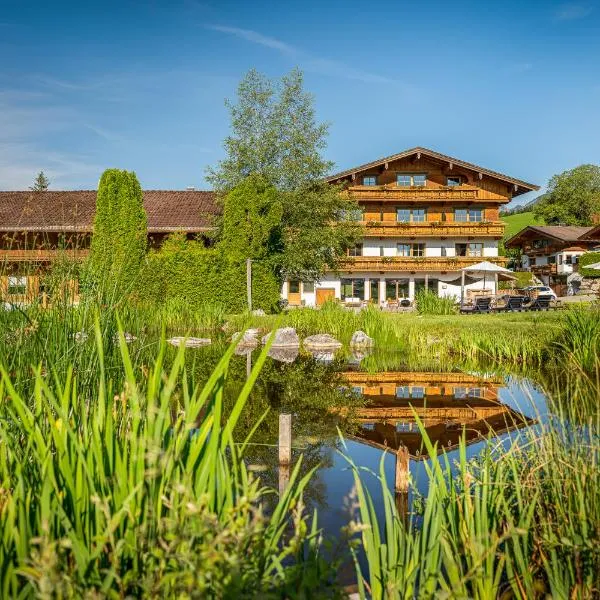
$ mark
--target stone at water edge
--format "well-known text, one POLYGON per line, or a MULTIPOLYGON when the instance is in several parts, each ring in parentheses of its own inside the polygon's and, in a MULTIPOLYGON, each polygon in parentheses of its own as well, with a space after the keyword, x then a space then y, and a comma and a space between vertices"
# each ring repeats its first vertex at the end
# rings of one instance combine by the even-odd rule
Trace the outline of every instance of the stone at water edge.
POLYGON ((174 337, 167 340, 168 343, 172 345, 177 347, 181 346, 190 347, 200 347, 208 345, 212 343, 212 340, 209 338, 196 338, 192 337, 188 338, 182 337, 174 337))
MULTIPOLYGON (((294 328, 290 327, 276 329, 272 346, 275 347, 298 347, 300 343, 300 340, 294 328)), ((262 338, 263 345, 266 345, 271 334, 269 333, 262 338)))
POLYGON ((313 348, 317 349, 321 348, 332 349, 337 349, 342 347, 342 344, 335 338, 329 334, 317 334, 308 337, 304 339, 303 343, 306 348, 313 348))
POLYGON ((371 347, 375 345, 375 340, 369 336, 364 332, 360 330, 353 332, 353 334, 350 342, 350 346, 361 347, 371 347))
POLYGON ((291 363, 295 361, 299 354, 299 346, 298 345, 294 346, 271 346, 268 353, 269 357, 280 362, 287 363, 291 363))
POLYGON ((231 341, 238 341, 238 346, 254 346, 258 345, 259 341, 258 336, 260 330, 252 328, 253 329, 248 329, 243 332, 235 332, 232 336, 231 341))

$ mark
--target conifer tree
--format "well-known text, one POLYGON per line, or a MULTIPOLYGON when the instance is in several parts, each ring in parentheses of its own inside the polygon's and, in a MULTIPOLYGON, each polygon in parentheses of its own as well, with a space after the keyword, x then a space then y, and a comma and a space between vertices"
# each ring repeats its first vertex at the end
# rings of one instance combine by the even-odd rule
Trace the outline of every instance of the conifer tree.
POLYGON ((143 193, 135 173, 117 169, 108 169, 102 175, 99 184, 96 202, 96 210, 89 262, 89 269, 92 280, 104 298, 117 298, 131 289, 137 278, 145 256, 147 241, 147 217, 143 205, 143 193))
POLYGON ((45 175, 43 171, 40 171, 36 177, 33 184, 29 189, 32 191, 39 192, 47 191, 50 183, 49 179, 45 175))

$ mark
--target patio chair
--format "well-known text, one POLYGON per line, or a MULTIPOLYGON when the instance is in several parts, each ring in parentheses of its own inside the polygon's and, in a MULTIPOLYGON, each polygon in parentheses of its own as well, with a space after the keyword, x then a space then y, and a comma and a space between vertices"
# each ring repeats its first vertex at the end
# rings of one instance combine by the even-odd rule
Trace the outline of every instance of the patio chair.
POLYGON ((539 296, 536 298, 534 298, 528 306, 528 310, 534 311, 549 310, 550 307, 551 297, 547 296, 539 296))
POLYGON ((517 311, 520 312, 525 310, 525 302, 527 301, 527 297, 523 296, 507 296, 506 303, 502 306, 498 306, 494 309, 499 312, 513 312, 517 311))
POLYGON ((489 313, 491 310, 491 298, 487 297, 477 297, 473 306, 461 306, 460 312, 464 314, 485 313, 489 313))

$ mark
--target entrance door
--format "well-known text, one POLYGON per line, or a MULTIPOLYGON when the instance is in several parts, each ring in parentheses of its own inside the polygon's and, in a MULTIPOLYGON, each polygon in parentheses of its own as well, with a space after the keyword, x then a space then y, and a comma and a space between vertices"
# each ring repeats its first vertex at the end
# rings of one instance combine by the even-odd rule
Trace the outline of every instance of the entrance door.
POLYGON ((379 287, 380 281, 377 279, 371 279, 370 282, 370 299, 372 303, 378 304, 379 302, 379 287))
POLYGON ((335 288, 316 288, 316 306, 320 306, 326 302, 326 301, 335 299, 335 288))
POLYGON ((301 303, 300 285, 300 281, 296 280, 288 281, 288 305, 293 306, 299 306, 301 303))

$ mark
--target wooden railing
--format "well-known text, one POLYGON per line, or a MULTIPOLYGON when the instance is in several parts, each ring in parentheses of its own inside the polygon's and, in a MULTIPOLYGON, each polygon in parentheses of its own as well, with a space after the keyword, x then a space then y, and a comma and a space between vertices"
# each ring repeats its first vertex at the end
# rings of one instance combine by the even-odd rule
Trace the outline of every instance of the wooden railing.
POLYGON ((364 221, 359 223, 365 227, 364 234, 367 237, 464 237, 489 237, 502 238, 505 226, 503 222, 484 222, 480 223, 458 222, 450 222, 440 223, 434 222, 412 223, 405 223, 378 221, 364 221))
POLYGON ((535 265, 531 266, 531 270, 534 274, 539 275, 539 274, 546 275, 557 274, 557 264, 555 263, 553 264, 539 265, 535 265))
POLYGON ((385 186, 352 186, 347 189, 347 193, 353 198, 360 200, 401 200, 432 201, 455 201, 474 200, 478 199, 478 188, 465 186, 445 188, 412 187, 406 188, 398 187, 394 185, 389 185, 385 186))
POLYGON ((60 257, 65 257, 80 260, 86 258, 89 254, 89 249, 72 249, 60 250, 52 249, 48 250, 42 249, 23 250, 5 249, 0 249, 0 262, 50 262, 60 257))
POLYGON ((362 257, 350 257, 344 260, 340 267, 340 271, 355 272, 380 271, 403 272, 457 271, 476 264, 485 260, 504 267, 508 260, 504 257, 425 257, 421 258, 411 257, 362 257))

